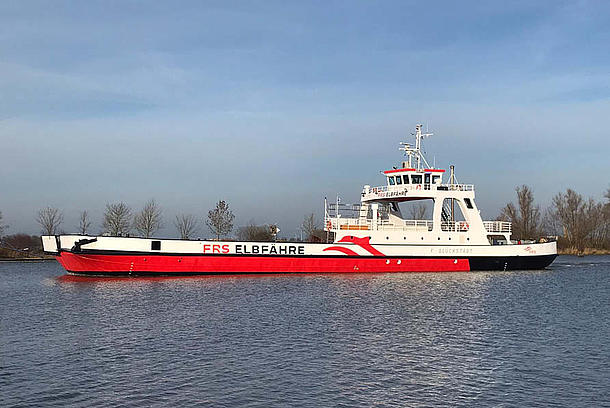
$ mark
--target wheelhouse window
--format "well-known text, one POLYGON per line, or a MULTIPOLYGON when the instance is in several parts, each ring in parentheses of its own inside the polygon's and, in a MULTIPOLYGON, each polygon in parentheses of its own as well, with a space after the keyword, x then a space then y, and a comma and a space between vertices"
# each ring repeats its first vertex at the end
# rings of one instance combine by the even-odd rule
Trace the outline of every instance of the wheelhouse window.
POLYGON ((401 185, 402 183, 402 177, 399 175, 398 174, 395 178, 395 180, 397 185, 401 185))
POLYGON ((468 209, 472 209, 473 207, 471 200, 469 198, 465 198, 464 200, 465 204, 468 209))
POLYGON ((439 184, 440 180, 440 177, 442 176, 437 175, 433 175, 432 178, 432 183, 435 184, 439 184))
POLYGON ((430 173, 429 175, 428 173, 424 175, 424 183, 426 184, 430 184, 430 173))
POLYGON ((413 175, 411 176, 412 184, 422 184, 422 176, 420 175, 413 175))
POLYGON ((390 176, 388 177, 389 185, 395 185, 395 180, 394 176, 390 176))
POLYGON ((409 177, 410 176, 406 175, 401 176, 403 177, 403 180, 404 184, 409 184, 409 177))

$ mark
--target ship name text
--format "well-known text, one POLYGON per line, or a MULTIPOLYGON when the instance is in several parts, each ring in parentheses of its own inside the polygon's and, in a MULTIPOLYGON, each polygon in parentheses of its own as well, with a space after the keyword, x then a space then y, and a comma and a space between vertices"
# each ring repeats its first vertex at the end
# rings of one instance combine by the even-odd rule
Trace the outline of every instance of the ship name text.
POLYGON ((305 246, 301 245, 271 245, 245 244, 236 244, 235 247, 235 253, 240 254, 267 254, 290 255, 304 255, 305 246))
POLYGON ((305 246, 301 245, 266 244, 235 244, 234 248, 230 248, 234 245, 224 244, 203 244, 203 254, 228 254, 232 253, 239 254, 256 254, 287 255, 305 255, 305 246))

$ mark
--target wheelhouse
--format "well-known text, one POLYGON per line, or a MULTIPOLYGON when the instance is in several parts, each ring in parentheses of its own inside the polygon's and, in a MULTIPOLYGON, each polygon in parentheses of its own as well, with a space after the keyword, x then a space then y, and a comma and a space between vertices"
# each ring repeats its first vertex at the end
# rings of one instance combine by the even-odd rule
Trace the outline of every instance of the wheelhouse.
POLYGON ((383 172, 385 173, 388 187, 406 185, 440 185, 443 181, 442 177, 445 170, 437 169, 425 169, 420 171, 413 168, 401 168, 399 169, 387 170, 383 172))

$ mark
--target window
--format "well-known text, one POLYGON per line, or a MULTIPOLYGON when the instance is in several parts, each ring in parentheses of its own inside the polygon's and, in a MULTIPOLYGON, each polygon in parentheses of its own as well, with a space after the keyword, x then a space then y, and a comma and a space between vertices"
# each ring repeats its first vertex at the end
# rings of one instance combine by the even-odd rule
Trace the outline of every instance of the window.
POLYGON ((466 222, 463 211, 465 210, 465 203, 458 199, 444 198, 441 213, 441 231, 464 231, 464 229, 466 222))
POLYGON ((389 185, 395 185, 395 181, 394 176, 390 176, 388 177, 389 185))
POLYGON ((409 184, 409 176, 407 175, 403 175, 403 178, 404 184, 409 184))
POLYGON ((151 250, 160 250, 161 248, 161 242, 159 241, 151 241, 151 250))
POLYGON ((412 182, 412 184, 422 184, 422 176, 420 175, 413 175, 411 176, 412 182))
POLYGON ((430 184, 430 174, 428 173, 424 175, 424 183, 426 184, 430 184))
POLYGON ((402 177, 399 175, 398 174, 395 178, 396 182, 397 185, 401 185, 402 183, 402 177))
POLYGON ((438 175, 433 175, 432 178, 432 184, 439 184, 440 182, 440 176, 438 175))
POLYGON ((469 198, 465 198, 464 201, 466 205, 466 206, 468 209, 472 209, 473 207, 471 200, 469 198))

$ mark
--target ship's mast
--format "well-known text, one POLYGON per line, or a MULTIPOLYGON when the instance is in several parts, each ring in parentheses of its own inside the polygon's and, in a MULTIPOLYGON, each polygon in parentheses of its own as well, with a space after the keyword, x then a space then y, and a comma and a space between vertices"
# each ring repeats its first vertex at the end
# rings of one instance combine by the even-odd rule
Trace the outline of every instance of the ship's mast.
POLYGON ((415 147, 413 148, 410 144, 405 142, 401 142, 401 147, 398 149, 405 151, 405 155, 407 156, 407 165, 410 169, 412 166, 412 158, 414 157, 416 161, 416 169, 419 171, 423 170, 422 163, 428 168, 430 167, 421 150, 421 142, 423 138, 428 137, 433 135, 433 133, 422 133, 422 125, 417 123, 416 127, 416 131, 413 135, 415 136, 415 147))

